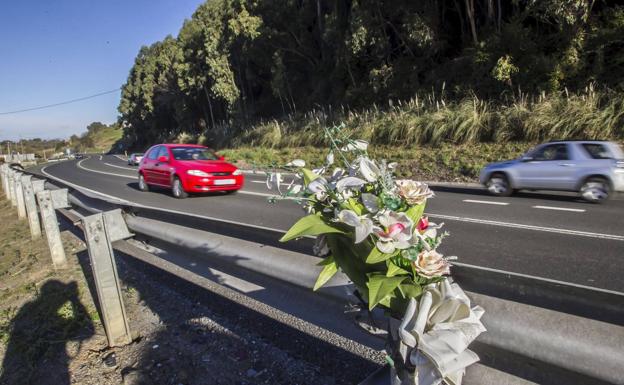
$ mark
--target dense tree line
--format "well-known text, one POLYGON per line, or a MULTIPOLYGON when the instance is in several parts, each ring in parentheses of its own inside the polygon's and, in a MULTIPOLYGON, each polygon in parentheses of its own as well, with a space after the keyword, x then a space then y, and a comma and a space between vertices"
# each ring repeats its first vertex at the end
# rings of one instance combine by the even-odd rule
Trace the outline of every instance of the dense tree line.
POLYGON ((200 6, 175 37, 170 36, 140 50, 123 89, 119 110, 126 144, 141 146, 155 141, 176 139, 182 133, 193 135, 208 133, 209 140, 223 143, 243 129, 263 119, 301 114, 315 108, 363 108, 406 100, 423 91, 445 95, 446 101, 472 95, 491 100, 506 98, 517 93, 565 92, 586 87, 591 81, 618 91, 624 86, 624 8, 604 0, 220 0, 209 0, 200 6))

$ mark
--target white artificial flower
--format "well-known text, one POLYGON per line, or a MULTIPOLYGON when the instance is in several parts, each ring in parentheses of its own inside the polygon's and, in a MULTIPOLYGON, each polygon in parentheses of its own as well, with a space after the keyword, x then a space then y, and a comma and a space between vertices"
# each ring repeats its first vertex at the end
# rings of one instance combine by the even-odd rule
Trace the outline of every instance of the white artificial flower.
POLYGON ((334 162, 334 154, 335 153, 331 152, 327 155, 326 160, 326 165, 329 166, 333 164, 334 162))
POLYGON ((286 166, 291 167, 297 167, 302 168, 300 167, 305 167, 305 161, 301 159, 296 159, 286 164, 286 166))
POLYGON ((356 140, 352 142, 341 148, 341 151, 353 151, 357 150, 362 151, 366 151, 369 143, 363 140, 356 140))
POLYGON ((381 174, 379 167, 375 163, 375 162, 366 157, 361 157, 359 161, 359 171, 362 176, 369 182, 374 182, 378 180, 381 174))
POLYGON ((364 193, 361 195, 361 199, 364 206, 370 213, 375 213, 379 210, 378 199, 376 195, 369 193, 364 193))
POLYGON ((314 194, 316 199, 319 201, 324 201, 327 197, 327 192, 329 191, 329 187, 328 183, 326 179, 322 177, 319 177, 314 180, 308 184, 307 188, 310 192, 314 194))
POLYGON ((345 170, 341 168, 335 168, 332 173, 329 179, 331 183, 332 182, 336 182, 345 175, 345 170))
POLYGON ((338 192, 342 192, 346 190, 357 189, 361 188, 366 182, 365 180, 355 177, 345 177, 347 178, 340 179, 336 184, 336 188, 338 192))
POLYGON ((412 235, 413 221, 404 213, 399 213, 391 211, 384 211, 379 215, 378 220, 383 227, 375 232, 379 239, 376 243, 377 248, 383 253, 391 254, 397 249, 406 249, 412 246, 410 242, 412 235))
POLYGON ((435 194, 431 191, 426 183, 418 182, 411 180, 404 179, 402 180, 397 180, 395 183, 399 190, 399 195, 403 197, 409 205, 416 205, 424 202, 435 194))
POLYGON ((434 250, 427 250, 420 253, 415 261, 412 261, 412 264, 419 275, 423 276, 427 278, 432 278, 450 274, 450 265, 443 255, 434 250))
POLYGON ((338 220, 350 226, 355 228, 355 243, 359 243, 366 239, 367 236, 373 232, 374 228, 373 221, 365 215, 361 216, 357 215, 354 211, 350 210, 341 210, 338 215, 338 220))

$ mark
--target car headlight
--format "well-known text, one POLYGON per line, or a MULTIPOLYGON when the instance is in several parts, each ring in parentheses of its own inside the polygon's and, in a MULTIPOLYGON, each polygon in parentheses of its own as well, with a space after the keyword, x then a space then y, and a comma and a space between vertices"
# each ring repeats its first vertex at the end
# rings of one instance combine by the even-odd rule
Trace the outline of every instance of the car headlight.
POLYGON ((200 170, 189 170, 188 169, 187 174, 200 177, 209 177, 210 175, 210 174, 200 170))
POLYGON ((232 175, 237 176, 242 174, 242 171, 240 169, 236 169, 232 174, 232 175))

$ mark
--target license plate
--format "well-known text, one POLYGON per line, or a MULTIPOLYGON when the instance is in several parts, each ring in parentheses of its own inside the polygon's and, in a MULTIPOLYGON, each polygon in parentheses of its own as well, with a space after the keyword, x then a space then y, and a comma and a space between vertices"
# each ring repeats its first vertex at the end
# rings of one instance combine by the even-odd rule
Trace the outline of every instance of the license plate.
POLYGON ((214 185, 230 185, 235 184, 235 179, 217 179, 219 180, 214 180, 214 185))

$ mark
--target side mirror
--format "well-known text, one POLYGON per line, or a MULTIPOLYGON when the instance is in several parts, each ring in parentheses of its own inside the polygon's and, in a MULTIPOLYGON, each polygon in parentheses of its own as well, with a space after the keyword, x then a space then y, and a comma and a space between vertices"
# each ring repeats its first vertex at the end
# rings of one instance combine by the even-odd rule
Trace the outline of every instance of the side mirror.
POLYGON ((158 162, 161 163, 168 163, 169 159, 165 156, 159 156, 158 158, 158 162))
POLYGON ((225 158, 224 156, 218 156, 218 159, 222 161, 226 159, 225 158))

